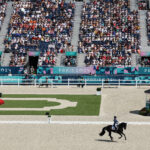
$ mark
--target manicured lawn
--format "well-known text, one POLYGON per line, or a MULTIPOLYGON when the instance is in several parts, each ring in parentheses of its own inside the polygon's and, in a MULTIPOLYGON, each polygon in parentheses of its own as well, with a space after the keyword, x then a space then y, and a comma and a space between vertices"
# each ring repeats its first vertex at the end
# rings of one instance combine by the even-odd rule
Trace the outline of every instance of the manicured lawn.
POLYGON ((48 106, 56 106, 61 104, 57 102, 49 102, 46 100, 36 100, 38 101, 32 100, 19 100, 21 101, 17 100, 5 100, 5 104, 4 105, 0 105, 0 108, 42 108, 48 106))
MULTIPOLYGON (((100 96, 92 95, 29 95, 25 94, 27 95, 3 95, 3 97, 11 98, 52 98, 63 99, 68 100, 73 102, 77 102, 77 106, 75 107, 71 107, 63 109, 55 110, 51 110, 50 113, 52 115, 74 115, 91 116, 95 116, 99 115, 100 106, 101 98, 100 96)), ((0 115, 45 115, 46 111, 0 111, 0 115)), ((14 101, 14 103, 12 102, 13 107, 20 108, 24 105, 24 101, 22 102, 21 100, 18 104, 18 101, 14 101)), ((44 106, 48 106, 45 103, 48 103, 43 99, 44 103, 43 103, 42 102, 42 107, 44 106)), ((26 107, 28 108, 33 107, 34 104, 31 103, 31 106, 26 107)), ((57 105, 55 102, 55 104, 51 102, 51 105, 57 105)), ((6 108, 5 104, 8 104, 6 103, 3 105, 2 106, 6 108)), ((37 106, 33 108, 39 108, 37 106)), ((30 103, 26 104, 29 105, 29 104, 30 103)), ((37 100, 36 102, 38 102, 37 100)), ((41 103, 40 101, 39 103, 41 103)))

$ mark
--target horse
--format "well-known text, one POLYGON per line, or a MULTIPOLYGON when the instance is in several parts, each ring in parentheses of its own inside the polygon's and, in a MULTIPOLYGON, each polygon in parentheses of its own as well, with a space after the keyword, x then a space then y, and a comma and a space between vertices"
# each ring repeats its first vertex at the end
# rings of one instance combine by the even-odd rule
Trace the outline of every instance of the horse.
POLYGON ((113 137, 111 136, 111 132, 114 132, 120 135, 119 139, 123 138, 122 137, 122 134, 124 137, 126 141, 126 137, 124 133, 123 133, 123 129, 127 130, 126 129, 127 127, 127 123, 123 122, 118 125, 118 129, 117 130, 113 130, 112 127, 112 125, 109 125, 103 128, 100 134, 99 132, 99 135, 102 136, 105 134, 105 131, 108 131, 110 137, 113 142, 113 137))

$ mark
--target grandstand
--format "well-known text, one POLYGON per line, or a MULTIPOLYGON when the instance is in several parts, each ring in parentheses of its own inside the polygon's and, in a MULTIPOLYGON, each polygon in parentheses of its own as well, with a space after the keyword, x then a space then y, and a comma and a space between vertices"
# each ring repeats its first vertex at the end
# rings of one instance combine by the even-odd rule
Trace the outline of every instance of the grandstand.
POLYGON ((113 0, 94 0, 79 1, 65 0, 50 0, 44 1, 40 0, 36 1, 27 0, 17 1, 3 0, 0 4, 0 53, 0 73, 1 83, 6 83, 4 82, 5 75, 11 74, 10 80, 14 79, 15 84, 18 78, 20 83, 24 83, 24 80, 29 79, 36 79, 38 84, 40 79, 44 74, 43 81, 47 77, 53 80, 62 79, 62 81, 71 78, 75 80, 82 77, 85 80, 104 80, 108 79, 123 80, 147 80, 150 72, 148 68, 150 64, 149 39, 149 0, 123 0, 119 1, 113 0))
POLYGON ((15 150, 42 149, 46 150, 50 149, 73 150, 84 149, 88 150, 99 149, 119 149, 142 150, 140 149, 149 150, 150 132, 149 128, 150 122, 150 117, 139 115, 140 110, 146 109, 146 115, 150 115, 150 96, 145 95, 144 91, 148 89, 150 84, 150 0, 0 0, 0 99, 4 100, 5 104, 0 106, 0 122, 1 148, 5 150, 10 149, 15 150), (114 114, 118 117, 119 123, 123 121, 128 123, 125 133, 127 137, 127 142, 123 139, 118 139, 119 135, 113 135, 115 141, 110 141, 107 135, 100 137, 99 132, 107 125, 112 124, 114 114), (100 90, 101 95, 96 94, 100 90))
POLYGON ((140 40, 139 27, 138 12, 136 11, 130 11, 129 5, 129 1, 119 1, 115 2, 111 1, 108 2, 104 0, 105 1, 100 1, 92 3, 85 4, 83 7, 82 16, 80 39, 78 51, 81 53, 86 53, 86 57, 85 62, 88 65, 99 65, 100 67, 109 66, 121 65, 130 66, 131 64, 131 55, 139 52, 140 50, 140 40))

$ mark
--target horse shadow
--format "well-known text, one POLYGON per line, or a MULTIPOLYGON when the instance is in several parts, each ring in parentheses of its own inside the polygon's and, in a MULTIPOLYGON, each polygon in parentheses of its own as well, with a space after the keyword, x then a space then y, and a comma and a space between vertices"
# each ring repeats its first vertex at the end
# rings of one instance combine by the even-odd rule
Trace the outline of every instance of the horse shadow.
POLYGON ((102 139, 95 139, 95 141, 106 142, 110 143, 117 142, 117 141, 108 140, 102 139))
POLYGON ((134 110, 132 111, 129 112, 133 114, 139 115, 139 110, 134 110))

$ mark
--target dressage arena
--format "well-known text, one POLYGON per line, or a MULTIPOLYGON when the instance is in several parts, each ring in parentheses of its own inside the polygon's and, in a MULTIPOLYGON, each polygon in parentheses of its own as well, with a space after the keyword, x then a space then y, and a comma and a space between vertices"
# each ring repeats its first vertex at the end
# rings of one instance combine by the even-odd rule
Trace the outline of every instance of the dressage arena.
MULTIPOLYGON (((118 149, 127 150, 127 149, 132 150, 150 150, 150 117, 140 116, 135 112, 145 106, 145 96, 144 91, 150 87, 120 87, 118 88, 114 87, 112 88, 102 88, 102 101, 100 113, 100 116, 90 117, 92 116, 81 117, 83 116, 52 116, 50 125, 48 122, 48 118, 45 116, 0 116, 0 133, 1 149, 6 150, 60 150, 96 150, 100 149, 105 150, 114 150, 118 149), (114 115, 117 115, 119 121, 128 122, 127 130, 123 131, 126 135, 127 139, 125 142, 124 138, 118 139, 119 135, 113 133, 114 140, 115 141, 111 142, 107 132, 102 138, 98 135, 102 128, 108 124, 111 124, 114 115)), ((41 94, 96 94, 96 87, 92 86, 83 88, 71 87, 63 86, 50 88, 46 88, 30 87, 26 86, 20 87, 10 86, 8 87, 4 86, 0 87, 0 91, 5 94, 25 94, 23 93, 34 94, 36 93, 41 94)))

